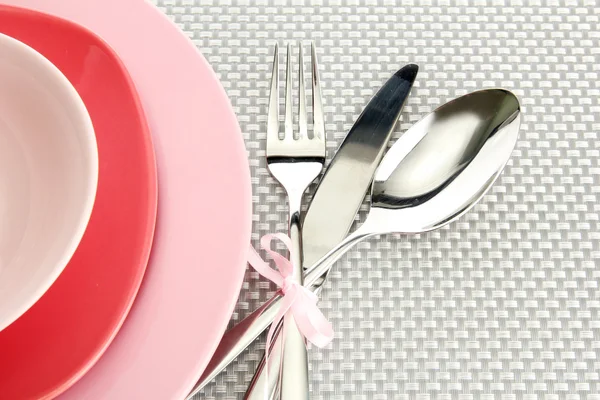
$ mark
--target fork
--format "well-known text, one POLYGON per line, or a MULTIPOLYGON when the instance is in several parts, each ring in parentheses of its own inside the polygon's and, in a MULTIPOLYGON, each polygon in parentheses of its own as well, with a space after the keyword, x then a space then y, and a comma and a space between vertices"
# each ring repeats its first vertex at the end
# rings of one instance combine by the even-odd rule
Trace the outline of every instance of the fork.
MULTIPOLYGON (((267 165, 271 174, 283 187, 287 193, 289 210, 289 233, 292 243, 290 258, 295 268, 295 278, 301 285, 303 281, 300 214, 303 194, 315 178, 321 173, 325 160, 325 133, 321 92, 317 66, 315 45, 311 42, 313 138, 309 138, 307 116, 302 43, 299 47, 299 88, 298 135, 296 139, 293 135, 291 45, 287 45, 284 134, 281 140, 279 133, 279 53, 277 43, 275 47, 268 114, 266 154, 267 165)), ((304 339, 296 327, 293 318, 285 318, 284 323, 284 333, 279 381, 280 399, 291 400, 309 400, 308 364, 307 353, 304 339)))

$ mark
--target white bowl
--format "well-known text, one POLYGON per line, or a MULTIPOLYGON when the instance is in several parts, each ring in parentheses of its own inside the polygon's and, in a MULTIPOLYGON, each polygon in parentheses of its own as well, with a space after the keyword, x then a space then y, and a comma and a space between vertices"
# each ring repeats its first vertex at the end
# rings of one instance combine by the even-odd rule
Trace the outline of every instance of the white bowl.
POLYGON ((66 77, 47 59, 30 47, 8 36, 0 34, 0 331, 12 323, 36 302, 48 289, 66 266, 80 242, 90 217, 96 193, 98 172, 98 152, 92 123, 84 103, 66 77))

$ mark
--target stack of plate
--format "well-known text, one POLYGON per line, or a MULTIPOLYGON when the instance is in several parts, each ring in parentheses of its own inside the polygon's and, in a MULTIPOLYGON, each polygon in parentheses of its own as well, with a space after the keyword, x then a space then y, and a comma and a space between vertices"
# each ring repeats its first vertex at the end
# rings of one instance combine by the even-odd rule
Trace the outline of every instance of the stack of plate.
POLYGON ((211 68, 187 37, 153 6, 143 1, 97 0, 9 0, 0 5, 0 43, 3 47, 0 64, 0 137, 2 148, 0 263, 0 399, 181 399, 188 393, 207 364, 229 321, 244 275, 251 224, 250 176, 243 141, 231 105, 211 68), (23 53, 35 61, 23 64, 23 53), (14 46, 19 57, 5 50, 14 46))

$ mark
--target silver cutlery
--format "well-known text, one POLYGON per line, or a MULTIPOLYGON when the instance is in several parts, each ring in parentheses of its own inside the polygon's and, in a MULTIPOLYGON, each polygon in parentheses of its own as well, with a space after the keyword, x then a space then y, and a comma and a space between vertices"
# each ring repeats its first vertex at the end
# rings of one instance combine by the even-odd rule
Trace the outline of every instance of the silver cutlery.
MULTIPOLYGON (((347 236, 356 215, 370 187, 375 171, 381 160, 389 142, 392 133, 417 75, 418 65, 411 64, 402 68, 392 75, 369 102, 336 152, 319 183, 302 224, 302 248, 304 265, 311 265, 333 248, 347 236)), ((244 398, 248 400, 264 400, 264 391, 266 386, 270 398, 274 398, 277 388, 277 374, 265 374, 266 361, 264 357, 259 364, 244 398)), ((270 350, 269 371, 278 371, 280 367, 280 336, 277 330, 270 350)), ((317 294, 327 275, 315 284, 317 294)))
MULTIPOLYGON (((420 233, 437 229, 453 221, 472 208, 494 183, 505 166, 516 143, 520 124, 520 107, 517 98, 510 92, 500 89, 491 89, 474 92, 456 99, 440 107, 421 120, 401 136, 384 157, 376 173, 372 189, 372 203, 368 218, 361 227, 304 272, 304 285, 311 288, 348 249, 367 237, 390 233, 420 233)), ((276 294, 256 311, 226 333, 205 374, 199 383, 205 382, 206 377, 222 369, 238 354, 269 326, 277 313, 282 298, 276 294)))
MULTIPOLYGON (((299 90, 298 135, 294 138, 292 107, 292 81, 291 44, 287 45, 287 55, 284 134, 281 140, 279 136, 279 76, 278 67, 279 63, 278 46, 275 47, 268 116, 266 155, 267 165, 271 174, 283 187, 287 193, 289 212, 289 235, 291 239, 290 259, 295 267, 295 278, 301 285, 303 281, 300 214, 303 195, 307 188, 322 171, 326 155, 324 119, 315 47, 311 44, 313 131, 313 137, 309 139, 307 116, 302 43, 299 47, 299 90)), ((308 363, 304 337, 297 329, 293 318, 286 317, 283 322, 285 335, 282 345, 280 376, 280 397, 289 400, 309 400, 308 363)))

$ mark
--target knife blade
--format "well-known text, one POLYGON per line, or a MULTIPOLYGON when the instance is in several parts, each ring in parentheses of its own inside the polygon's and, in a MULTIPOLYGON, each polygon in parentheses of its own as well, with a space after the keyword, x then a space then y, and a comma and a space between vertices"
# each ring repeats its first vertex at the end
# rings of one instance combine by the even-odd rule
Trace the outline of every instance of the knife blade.
POLYGON ((418 65, 409 64, 396 72, 369 102, 340 146, 318 185, 303 222, 303 246, 304 266, 311 266, 346 237, 369 189, 375 172, 382 159, 396 124, 418 73, 418 65))
MULTIPOLYGON (((312 265, 344 239, 348 233, 368 191, 375 172, 384 154, 396 124, 418 73, 418 65, 410 64, 395 72, 369 102, 339 147, 317 187, 304 219, 302 229, 304 267, 312 265)), ((278 330, 272 343, 269 358, 269 375, 265 374, 265 359, 260 362, 244 398, 248 400, 264 400, 266 387, 271 400, 277 391, 277 373, 280 369, 281 338, 278 330), (265 387, 265 379, 269 381, 265 387)), ((327 273, 314 285, 320 288, 327 276, 327 273)))

